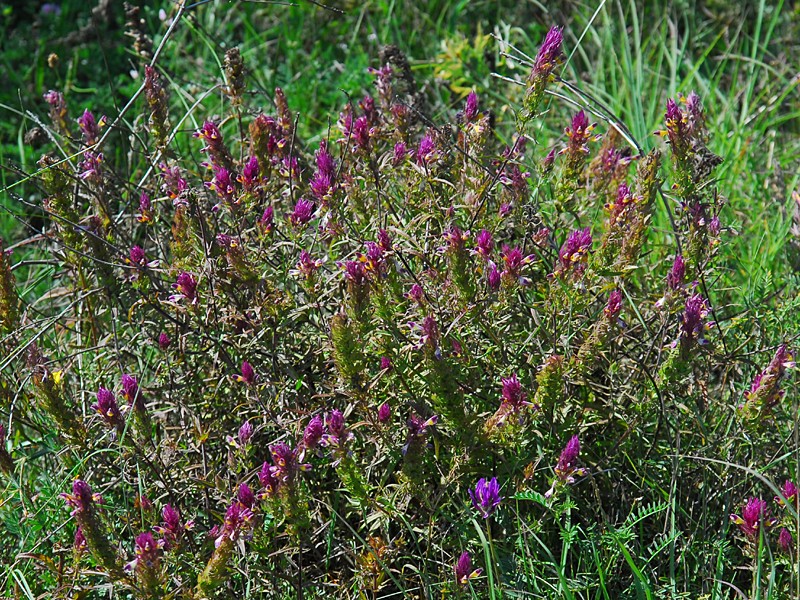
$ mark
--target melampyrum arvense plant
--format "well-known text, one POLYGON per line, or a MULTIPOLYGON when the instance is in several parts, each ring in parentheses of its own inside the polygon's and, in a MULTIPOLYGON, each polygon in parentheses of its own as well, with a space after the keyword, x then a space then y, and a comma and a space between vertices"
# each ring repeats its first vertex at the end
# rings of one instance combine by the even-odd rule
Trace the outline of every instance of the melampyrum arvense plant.
MULTIPOLYGON (((187 134, 159 63, 142 65, 144 88, 134 131, 105 132, 107 121, 86 110, 77 118, 59 90, 46 93, 53 134, 69 161, 54 146, 40 158, 37 175, 55 270, 46 309, 19 300, 8 254, 0 253, 0 325, 5 349, 31 348, 4 385, 22 390, 1 437, 0 460, 7 477, 23 476, 12 455, 37 457, 6 442, 48 431, 61 446, 46 467, 62 481, 73 519, 54 536, 54 554, 74 542, 74 557, 40 579, 42 591, 66 598, 65 577, 76 590, 110 582, 120 594, 143 598, 285 593, 400 594, 416 597, 462 594, 469 586, 485 596, 489 570, 496 588, 536 587, 522 560, 548 561, 533 542, 527 550, 516 544, 516 532, 532 527, 545 546, 560 544, 559 519, 567 513, 610 564, 622 559, 601 531, 621 526, 636 502, 662 500, 653 490, 674 487, 676 529, 700 528, 690 508, 705 480, 696 464, 672 481, 667 451, 745 459, 726 437, 697 425, 723 416, 742 433, 770 422, 779 432, 788 419, 781 385, 793 364, 787 344, 751 385, 725 348, 743 333, 714 320, 711 280, 723 229, 705 114, 697 93, 668 101, 664 119, 667 147, 639 153, 585 106, 569 117, 564 136, 548 139, 535 132, 564 113, 545 110, 563 58, 561 29, 553 27, 535 58, 513 132, 497 130, 479 91, 469 94, 451 126, 433 123, 406 100, 419 92, 405 58, 395 49, 373 70, 375 89, 346 104, 320 142, 299 138, 291 98, 276 88, 271 109, 257 110, 248 94, 248 67, 235 47, 224 56, 223 107, 218 117, 196 111, 203 125, 187 134), (491 543, 492 564, 477 568, 475 518, 491 543), (652 227, 662 199, 679 212, 671 232, 652 227), (58 316, 64 326, 35 336, 42 310, 58 316), (126 134, 137 140, 136 159, 114 150, 127 144, 126 134), (672 161, 672 181, 664 181, 663 161, 672 161), (684 430, 679 451, 671 443, 684 430)), ((577 545, 560 568, 576 589, 596 590, 577 545)), ((701 493, 714 532, 727 527, 731 493, 701 493)), ((708 590, 702 549, 675 569, 694 591, 708 590)), ((788 515, 777 538, 764 526, 758 534, 790 556, 799 531, 788 515)), ((661 523, 645 519, 630 546, 643 551, 660 537, 661 523)), ((758 515, 736 517, 746 539, 741 560, 752 553, 758 515)), ((656 586, 670 559, 656 552, 648 576, 656 586)), ((142 60, 152 55, 142 31, 133 36, 142 60)), ((787 560, 780 586, 798 575, 787 560)), ((621 593, 629 579, 604 584, 621 593)), ((730 578, 739 562, 730 548, 730 578)), ((798 495, 785 486, 783 504, 798 495)))

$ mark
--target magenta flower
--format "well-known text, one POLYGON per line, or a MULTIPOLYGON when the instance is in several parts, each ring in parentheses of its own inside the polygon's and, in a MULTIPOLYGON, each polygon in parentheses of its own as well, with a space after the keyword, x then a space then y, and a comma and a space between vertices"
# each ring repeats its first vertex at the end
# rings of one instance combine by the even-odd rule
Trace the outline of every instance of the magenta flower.
POLYGON ((254 516, 252 511, 237 500, 230 505, 226 513, 223 527, 221 529, 218 536, 215 541, 215 547, 219 547, 226 538, 232 541, 236 541, 240 535, 250 524, 254 516))
POLYGON ((312 192, 320 201, 324 201, 334 190, 334 186, 336 177, 336 164, 334 158, 327 150, 327 145, 325 141, 321 141, 319 150, 316 154, 316 161, 317 169, 310 183, 310 187, 312 192))
POLYGON ((488 482, 484 477, 478 481, 474 490, 470 489, 469 492, 473 506, 484 519, 489 518, 500 504, 503 498, 500 495, 500 488, 496 478, 492 477, 488 482))
POLYGON ((531 280, 522 274, 525 267, 533 262, 534 256, 532 255, 524 256, 521 249, 517 247, 512 248, 506 245, 503 245, 501 255, 504 262, 504 269, 501 274, 503 278, 519 283, 521 285, 526 285, 530 284, 531 280))
POLYGON ((685 302, 685 308, 682 316, 680 330, 680 341, 682 348, 687 349, 695 342, 702 345, 707 343, 704 337, 704 331, 712 326, 713 322, 705 323, 705 318, 709 312, 707 304, 704 298, 698 294, 688 296, 685 302))
POLYGON ((305 448, 312 449, 316 447, 323 438, 325 426, 323 420, 319 415, 315 415, 309 422, 304 430, 303 441, 305 448))
POLYGON ((355 144, 355 148, 364 152, 369 152, 371 137, 373 132, 369 121, 368 116, 364 115, 357 118, 354 123, 352 131, 352 136, 355 144))
POLYGON ((385 252, 391 252, 393 248, 393 243, 389 234, 385 229, 380 229, 378 233, 377 240, 379 247, 385 252))
POLYGON ((266 462, 264 462, 258 476, 262 490, 259 494, 259 499, 266 499, 274 497, 278 490, 281 482, 274 476, 272 467, 266 462))
POLYGON ((169 167, 164 162, 159 165, 161 172, 161 176, 164 182, 160 189, 168 194, 170 198, 174 200, 175 205, 186 202, 180 199, 182 193, 188 189, 188 182, 181 176, 181 172, 178 166, 169 167))
MULTIPOLYGON (((782 496, 787 504, 796 505, 800 504, 800 491, 793 481, 787 479, 784 483, 780 490, 782 496)), ((784 500, 777 496, 776 495, 775 500, 780 506, 784 506, 784 500)))
POLYGON ((134 376, 127 374, 123 374, 121 379, 122 397, 127 401, 129 405, 140 411, 145 410, 144 398, 140 391, 137 378, 134 376))
POLYGON ((369 282, 369 278, 365 261, 359 260, 354 260, 350 261, 346 261, 340 265, 344 271, 345 278, 348 282, 357 287, 366 286, 369 282))
POLYGON ((136 537, 135 544, 135 549, 136 559, 125 567, 129 570, 135 568, 137 571, 148 570, 152 571, 159 566, 160 557, 159 553, 164 544, 157 542, 151 532, 143 532, 136 537))
POLYGON ((424 167, 430 164, 438 158, 438 153, 434 141, 430 135, 425 135, 420 142, 416 154, 417 164, 424 167))
POLYGON ((442 251, 446 251, 456 253, 463 250, 465 243, 469 238, 469 232, 464 232, 457 226, 453 226, 443 234, 447 245, 439 249, 442 251))
POLYGON ((256 374, 253 368, 248 361, 243 361, 241 365, 241 374, 236 376, 236 380, 247 385, 253 385, 256 381, 256 374))
POLYGON ((384 424, 388 423, 391 418, 391 408, 388 403, 384 402, 379 408, 377 414, 377 418, 379 423, 384 424))
POLYGON ((466 101, 465 108, 463 114, 465 123, 469 123, 475 120, 479 113, 478 108, 478 98, 477 94, 472 90, 468 95, 466 101))
POLYGON ((622 295, 620 290, 616 289, 611 292, 606 306, 604 309, 604 314, 610 323, 614 323, 616 322, 621 311, 622 303, 622 295))
POLYGON ((171 286, 175 289, 177 293, 170 296, 169 301, 178 302, 184 299, 188 301, 192 306, 197 305, 199 299, 197 295, 197 281, 191 273, 185 272, 181 272, 178 276, 176 283, 171 286))
POLYGON ((141 223, 148 223, 152 222, 154 217, 152 209, 152 204, 149 195, 143 191, 140 196, 139 201, 139 213, 137 216, 137 221, 141 223))
POLYGON ((256 499, 255 495, 247 483, 242 483, 239 487, 237 493, 237 498, 240 503, 248 509, 252 509, 256 499))
POLYGON ((381 370, 386 371, 388 371, 392 369, 392 363, 389 357, 387 356, 382 356, 380 360, 380 366, 381 370))
POLYGON ((740 527, 740 529, 745 536, 752 539, 757 536, 762 525, 767 530, 776 522, 768 517, 767 508, 767 503, 759 498, 750 497, 743 508, 741 516, 734 514, 730 515, 731 521, 740 527))
POLYGON ((311 280, 319 269, 324 264, 323 260, 314 259, 308 251, 302 250, 300 254, 299 260, 294 269, 290 270, 290 274, 301 277, 307 280, 311 280))
POLYGON ((264 235, 271 233, 274 227, 274 210, 272 206, 267 206, 258 222, 259 228, 264 235))
POLYGON ((110 390, 101 387, 97 393, 97 401, 92 407, 107 423, 111 427, 122 428, 124 424, 115 396, 110 390))
POLYGON ((488 265, 487 278, 487 282, 491 291, 496 291, 500 288, 502 280, 502 274, 493 261, 489 261, 488 265))
POLYGON ((786 374, 786 369, 795 368, 795 362, 791 352, 786 344, 781 344, 766 369, 756 376, 749 390, 744 394, 747 405, 758 407, 769 410, 779 403, 786 391, 781 389, 780 385, 786 374))
POLYGON ((166 504, 162 510, 162 524, 153 528, 156 533, 162 537, 165 549, 169 549, 179 544, 185 532, 191 530, 195 523, 191 520, 183 524, 181 520, 180 513, 170 505, 166 504))
POLYGON ((238 205, 239 201, 236 197, 236 193, 235 178, 229 170, 223 167, 214 166, 214 178, 209 182, 205 182, 205 186, 209 189, 216 192, 217 196, 231 206, 238 205))
POLYGON ((146 255, 143 249, 140 246, 136 245, 129 250, 129 260, 132 264, 140 266, 145 266, 146 262, 146 255))
POLYGON ((100 130, 106 123, 107 117, 103 116, 98 123, 93 114, 86 108, 83 115, 77 119, 80 128, 83 136, 85 145, 90 147, 100 139, 100 130))
POLYGON ((158 337, 158 344, 159 348, 163 351, 167 350, 171 344, 171 340, 166 332, 161 332, 158 337))
POLYGON ((405 297, 421 305, 424 300, 424 293, 423 289, 420 285, 415 283, 406 294, 404 294, 405 297))
POLYGON ((494 248, 494 242, 491 233, 487 230, 483 228, 476 237, 476 248, 475 252, 485 260, 489 260, 494 248))
POLYGON ((246 191, 253 192, 261 183, 259 159, 255 156, 251 156, 245 164, 239 177, 238 180, 243 186, 246 191))
POLYGON ((408 154, 408 150, 405 143, 401 142, 397 142, 394 147, 393 154, 393 165, 398 166, 404 162, 408 154))
POLYGON ((572 231, 564 243, 559 253, 559 264, 557 272, 565 273, 571 271, 579 276, 585 269, 588 255, 591 250, 593 240, 590 229, 588 227, 584 229, 572 231))
POLYGON ((553 71, 561 61, 563 57, 562 48, 563 40, 562 29, 554 25, 548 32, 542 45, 537 54, 531 76, 545 79, 549 78, 553 71))
POLYGON ((407 439, 402 449, 404 455, 412 450, 412 454, 423 450, 427 445, 427 440, 429 433, 428 429, 438 424, 438 416, 434 415, 426 419, 414 413, 412 413, 407 421, 407 439))
POLYGON ((293 227, 299 227, 305 225, 313 218, 315 207, 314 203, 301 198, 296 203, 292 213, 289 215, 289 220, 293 227))
POLYGON ((455 572, 456 580, 459 586, 466 586, 470 580, 478 577, 482 574, 483 570, 480 568, 473 570, 472 565, 471 557, 469 553, 465 551, 460 556, 454 568, 455 572))
POLYGON ((292 449, 289 445, 284 442, 280 442, 270 447, 270 451, 274 465, 271 470, 273 476, 282 483, 291 484, 299 471, 307 471, 311 469, 311 465, 307 464, 303 464, 299 463, 300 453, 297 449, 292 449))
POLYGON ((595 124, 590 123, 584 111, 580 110, 572 119, 571 126, 565 129, 565 133, 569 139, 567 147, 561 152, 575 156, 589 153, 589 148, 587 143, 592 139, 591 132, 595 129, 595 124))
POLYGON ((677 290, 682 288, 685 275, 685 259, 679 254, 674 257, 673 264, 667 276, 667 287, 671 290, 677 290))
POLYGON ((92 510, 95 503, 99 503, 103 501, 100 495, 92 492, 91 487, 84 480, 76 479, 73 484, 72 490, 72 494, 64 493, 59 495, 66 501, 67 505, 73 507, 73 511, 71 512, 71 516, 75 516, 80 513, 86 513, 92 510))
POLYGON ((512 373, 510 377, 501 379, 502 385, 502 393, 503 403, 507 404, 513 409, 518 410, 529 403, 527 402, 526 395, 517 377, 516 373, 512 373))
POLYGON ((102 164, 104 160, 104 157, 102 153, 96 153, 87 150, 83 154, 83 159, 79 164, 79 177, 84 180, 99 182, 102 178, 102 164))
POLYGON ((785 527, 783 527, 780 532, 778 538, 778 546, 784 553, 788 554, 792 553, 793 542, 793 538, 789 530, 785 527))
POLYGON ((249 421, 245 421, 240 427, 237 434, 238 447, 243 448, 247 446, 249 442, 252 437, 254 430, 253 425, 249 421))
POLYGON ((85 552, 88 548, 88 544, 85 537, 81 526, 77 526, 74 538, 73 546, 75 550, 79 553, 85 552))

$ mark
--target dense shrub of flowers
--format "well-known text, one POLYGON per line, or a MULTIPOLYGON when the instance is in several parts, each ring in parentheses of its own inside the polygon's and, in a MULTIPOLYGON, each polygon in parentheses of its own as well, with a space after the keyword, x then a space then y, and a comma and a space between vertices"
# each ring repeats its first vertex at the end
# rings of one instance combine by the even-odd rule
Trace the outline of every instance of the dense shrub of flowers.
MULTIPOLYGON (((679 564, 679 579, 695 590, 704 590, 716 551, 753 558, 767 545, 791 558, 797 544, 797 488, 788 480, 774 509, 742 488, 707 498, 719 519, 700 525, 687 507, 710 487, 733 487, 748 475, 717 482, 708 463, 690 463, 676 480, 668 468, 679 455, 743 458, 725 434, 707 429, 709 414, 729 414, 728 427, 755 435, 786 423, 785 393, 793 365, 790 343, 737 362, 729 352, 748 325, 723 321, 707 287, 725 231, 713 182, 719 159, 709 151, 705 112, 697 93, 668 100, 661 143, 648 153, 627 146, 613 126, 593 122, 592 106, 575 109, 560 140, 537 140, 536 125, 543 115, 563 58, 561 29, 553 27, 532 64, 515 126, 496 129, 479 90, 466 97, 450 123, 432 123, 397 92, 416 89, 400 55, 373 70, 376 87, 345 105, 319 141, 299 139, 291 99, 275 89, 272 106, 260 110, 248 104, 246 66, 236 48, 225 56, 227 111, 217 116, 197 110, 198 130, 186 133, 157 63, 144 68, 144 90, 130 142, 144 159, 126 170, 117 162, 118 124, 87 109, 78 117, 57 89, 45 94, 53 135, 74 158, 66 161, 52 147, 38 163, 50 252, 58 263, 47 308, 19 304, 7 254, 0 252, 0 317, 5 353, 18 368, 2 391, 20 389, 18 400, 2 404, 13 428, 40 430, 62 450, 46 458, 63 486, 65 527, 52 535, 51 571, 41 582, 57 598, 106 582, 127 598, 243 596, 247 593, 337 594, 343 597, 455 597, 471 588, 487 598, 489 586, 527 590, 522 556, 561 555, 564 539, 583 539, 561 560, 561 574, 588 591, 597 589, 585 572, 593 557, 626 572, 608 589, 625 591, 633 576, 624 563, 629 547, 653 553, 645 574, 657 585, 671 559, 664 548, 692 549, 707 563, 679 564), (693 536, 664 538, 664 512, 624 529, 637 505, 671 499, 672 532, 695 531, 693 536), (30 324, 43 309, 61 326, 41 337, 30 324), (653 227, 658 204, 674 213, 674 230, 653 227), (703 533, 726 531, 732 545, 703 547, 703 533), (641 498, 640 478, 664 495, 641 498)), ((12 478, 25 450, 7 446, 10 430, 0 425, 0 469, 12 478)), ((766 431, 761 449, 775 442, 766 431)))

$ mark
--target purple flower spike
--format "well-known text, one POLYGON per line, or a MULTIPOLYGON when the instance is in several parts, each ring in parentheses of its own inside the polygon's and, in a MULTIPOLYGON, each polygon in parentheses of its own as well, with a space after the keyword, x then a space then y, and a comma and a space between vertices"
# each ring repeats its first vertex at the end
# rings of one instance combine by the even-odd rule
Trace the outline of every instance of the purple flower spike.
POLYGON ((502 274, 501 272, 494 263, 490 261, 487 276, 487 282, 489 287, 492 291, 496 291, 500 288, 502 280, 502 274))
POLYGON ((793 538, 790 532, 787 528, 783 527, 779 533, 778 542, 778 546, 784 553, 788 554, 792 553, 793 542, 793 538))
POLYGON ((463 587, 467 585, 470 580, 480 576, 482 574, 483 570, 479 568, 474 570, 472 568, 472 563, 470 554, 465 551, 460 556, 455 566, 455 574, 458 585, 463 587))
POLYGON ((236 375, 236 380, 243 383, 247 385, 253 385, 256 380, 256 374, 252 366, 247 361, 243 361, 241 367, 241 375, 236 375))
POLYGON ((573 269, 576 274, 580 274, 584 270, 587 259, 592 246, 592 237, 590 227, 585 229, 572 231, 563 245, 559 253, 559 258, 560 264, 558 269, 562 272, 567 272, 573 269))
POLYGON ((382 356, 380 360, 380 366, 381 370, 388 371, 392 369, 392 364, 391 359, 387 356, 382 356))
POLYGON ((246 446, 249 442, 253 434, 254 430, 252 425, 249 421, 245 421, 240 427, 237 434, 238 440, 240 447, 246 446))
POLYGON ((508 404, 514 408, 517 409, 526 404, 526 395, 517 377, 516 373, 512 373, 511 377, 502 379, 502 392, 503 402, 508 404))
POLYGON ((538 52, 535 60, 532 74, 545 78, 550 76, 555 68, 561 60, 563 56, 562 52, 563 36, 561 28, 554 26, 548 32, 543 43, 538 52))
POLYGON ((417 164, 421 166, 426 166, 436 159, 437 155, 435 144, 431 136, 429 135, 424 136, 420 142, 416 155, 417 164))
POLYGON ((251 489, 246 483, 242 483, 239 487, 237 493, 237 498, 240 503, 251 510, 255 502, 255 495, 251 489))
POLYGON ((464 118, 465 122, 469 123, 473 121, 478 115, 478 98, 477 94, 472 90, 467 97, 464 112, 464 118))
POLYGON ((66 501, 67 505, 73 507, 72 516, 92 510, 94 504, 102 501, 99 494, 93 493, 89 484, 82 480, 78 479, 73 483, 72 494, 64 493, 59 495, 66 501))
POLYGON ((163 543, 159 544, 150 532, 144 532, 137 536, 135 542, 135 550, 136 558, 134 562, 136 569, 153 569, 157 567, 159 563, 159 552, 163 546, 163 543))
POLYGON ((123 374, 121 379, 122 393, 123 398, 132 406, 139 410, 144 410, 145 407, 143 395, 141 393, 138 385, 138 381, 136 377, 128 374, 123 374))
POLYGON ((685 259, 680 255, 676 255, 674 259, 673 264, 667 276, 667 285, 670 290, 677 290, 682 287, 685 275, 685 259))
POLYGON ((490 257, 494 248, 494 242, 491 233, 485 229, 480 231, 476 237, 476 253, 484 259, 488 260, 490 257))
MULTIPOLYGON (((793 505, 798 505, 800 502, 800 491, 796 485, 790 480, 786 480, 780 490, 781 494, 788 504, 793 505)), ((783 505, 784 501, 776 495, 775 500, 779 505, 783 505)))
POLYGON ((101 387, 97 393, 97 402, 92 407, 106 422, 110 427, 119 427, 123 425, 122 417, 115 396, 110 390, 101 387))
POLYGON ((749 538, 756 538, 763 523, 763 528, 769 528, 773 525, 775 521, 768 518, 767 511, 767 503, 759 498, 750 497, 743 509, 741 516, 733 514, 730 517, 731 521, 738 526, 744 535, 749 538))
POLYGON ((297 202, 289 218, 290 223, 295 227, 299 227, 308 223, 313 218, 315 207, 313 202, 300 198, 297 202))
POLYGON ((324 434, 324 423, 322 419, 319 415, 315 415, 309 422, 305 429, 303 437, 303 444, 308 449, 313 449, 319 444, 324 434))
POLYGON ((187 300, 192 305, 196 305, 198 302, 197 289, 197 281, 191 273, 183 272, 178 275, 177 282, 172 286, 176 291, 177 293, 170 296, 170 301, 177 302, 183 299, 187 300))
POLYGON ((159 347, 162 351, 166 351, 171 344, 171 340, 166 332, 161 332, 158 337, 158 343, 159 347))
POLYGON ((379 407, 378 411, 377 416, 379 423, 384 424, 388 423, 391 418, 391 408, 389 404, 385 402, 379 407))
POLYGON ((501 502, 500 489, 497 479, 494 477, 488 481, 483 477, 478 481, 474 490, 470 489, 469 492, 473 506, 484 519, 489 518, 501 502))
POLYGON ((622 303, 622 295, 620 290, 616 289, 610 293, 607 305, 604 310, 604 314, 609 321, 613 323, 616 322, 621 311, 622 303))

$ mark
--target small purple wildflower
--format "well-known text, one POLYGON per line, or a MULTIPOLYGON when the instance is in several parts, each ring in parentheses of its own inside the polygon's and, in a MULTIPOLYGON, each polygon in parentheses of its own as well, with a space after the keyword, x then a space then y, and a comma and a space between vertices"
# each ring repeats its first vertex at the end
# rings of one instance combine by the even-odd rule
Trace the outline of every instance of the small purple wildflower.
POLYGON ((247 483, 242 483, 239 487, 237 493, 237 498, 240 503, 248 509, 252 509, 255 502, 255 495, 247 483))
POLYGON ((522 285, 526 285, 530 284, 531 280, 522 274, 524 268, 533 262, 535 256, 531 255, 524 256, 521 249, 517 247, 511 248, 505 244, 502 248, 501 256, 504 262, 504 269, 501 275, 508 280, 522 285))
MULTIPOLYGON (((793 505, 800 505, 800 491, 793 481, 787 479, 784 483, 780 490, 781 494, 787 503, 793 505)), ((784 500, 776 496, 775 501, 780 505, 784 505, 784 500)))
POLYGON ((480 568, 473 570, 472 565, 471 557, 469 553, 465 551, 460 556, 454 568, 457 584, 462 587, 466 586, 470 580, 478 577, 482 574, 483 570, 480 568))
POLYGON ((296 203, 292 213, 289 215, 289 220, 293 227, 299 227, 307 224, 313 217, 315 209, 314 203, 300 197, 296 203))
POLYGON ((438 157, 438 153, 434 141, 430 135, 425 135, 420 142, 416 154, 417 165, 425 167, 434 162, 438 157))
POLYGON ((682 288, 685 275, 685 259, 679 254, 674 257, 672 266, 667 276, 667 285, 670 290, 677 290, 682 288))
POLYGON ((507 403, 511 407, 518 410, 523 406, 529 404, 526 400, 526 395, 517 377, 516 373, 512 373, 510 377, 501 379, 502 385, 502 393, 503 403, 507 403))
POLYGON ((465 122, 469 123, 475 120, 479 113, 478 108, 478 98, 477 94, 473 90, 467 96, 465 108, 463 114, 465 122))
POLYGON ((271 233, 274 227, 274 210, 272 206, 267 206, 258 222, 259 228, 264 235, 271 233))
POLYGON ((489 261, 487 276, 487 280, 489 287, 492 291, 496 291, 500 288, 502 280, 502 274, 494 262, 489 261))
POLYGON ((765 529, 771 528, 775 521, 768 517, 767 508, 767 503, 759 498, 750 497, 743 508, 741 516, 734 514, 730 515, 731 521, 738 526, 744 535, 751 539, 757 537, 762 524, 765 529))
POLYGON ((408 154, 408 150, 404 142, 397 142, 394 147, 393 154, 393 159, 392 161, 394 166, 398 166, 404 162, 408 154))
POLYGON ((319 415, 315 415, 309 422, 304 430, 303 441, 305 448, 312 449, 316 447, 323 438, 325 426, 323 420, 319 415))
POLYGON ((484 229, 476 235, 476 253, 484 259, 489 260, 494 248, 494 242, 491 234, 488 230, 484 229))
POLYGON ((707 304, 704 298, 698 294, 694 294, 687 297, 680 327, 680 342, 682 347, 687 349, 695 342, 702 345, 707 343, 703 335, 704 331, 712 325, 712 323, 706 323, 705 318, 709 312, 707 304))
POLYGON ((573 272, 579 276, 585 269, 588 255, 591 250, 593 240, 589 227, 571 232, 567 239, 564 243, 559 253, 559 265, 557 271, 562 273, 573 272))
POLYGON ((500 488, 498 483, 496 477, 492 477, 488 482, 485 478, 481 478, 477 483, 474 490, 470 489, 469 492, 473 506, 484 519, 489 518, 500 504, 503 498, 500 495, 500 488))
POLYGON ((251 156, 245 164, 239 177, 238 180, 243 186, 246 191, 253 192, 261 183, 259 159, 255 156, 251 156))
POLYGON ((560 63, 563 58, 562 48, 563 40, 562 28, 553 26, 548 32, 543 43, 538 52, 536 57, 531 75, 531 78, 536 77, 545 79, 549 78, 556 66, 560 63))
POLYGON ((192 306, 197 305, 199 299, 197 295, 197 281, 191 273, 183 272, 178 275, 177 282, 172 286, 176 291, 177 293, 170 296, 170 301, 177 302, 185 298, 192 306))
POLYGON ((227 510, 223 526, 220 531, 218 536, 215 541, 215 547, 219 547, 225 540, 236 541, 241 533, 249 526, 254 516, 252 511, 238 501, 234 501, 227 510))
POLYGON ((122 389, 121 396, 127 401, 129 405, 140 411, 146 410, 145 409, 144 397, 139 388, 137 377, 127 374, 123 374, 121 378, 121 385, 122 389))
POLYGON ((102 499, 99 494, 93 493, 89 484, 82 480, 76 479, 73 484, 72 489, 72 494, 66 493, 59 494, 73 510, 70 516, 75 516, 80 513, 86 513, 92 510, 95 503, 101 503, 102 499))
POLYGON ((194 525, 194 521, 189 521, 183 524, 179 512, 168 503, 162 508, 162 524, 153 528, 154 531, 161 536, 165 543, 165 548, 169 549, 180 543, 182 537, 186 531, 191 529, 194 525))
POLYGON ((94 145, 100 137, 100 128, 106 124, 106 117, 101 117, 99 122, 96 120, 92 112, 85 108, 83 115, 77 119, 80 128, 83 136, 85 145, 90 146, 94 145))
POLYGON ((390 405, 385 401, 379 408, 377 414, 377 418, 379 423, 384 424, 388 423, 391 418, 391 409, 390 405))
POLYGON ((392 369, 392 364, 391 359, 387 356, 382 356, 380 360, 380 366, 381 370, 386 371, 388 371, 392 369))
POLYGON ((159 348, 163 351, 167 350, 171 344, 171 340, 166 332, 161 332, 158 337, 158 344, 159 348))
POLYGON ((622 303, 622 295, 620 289, 615 289, 609 294, 609 298, 606 306, 604 309, 604 314, 608 321, 612 323, 616 322, 621 311, 622 303))
POLYGON ((243 361, 241 365, 241 374, 236 376, 236 380, 247 385, 253 385, 256 380, 256 374, 251 364, 247 361, 243 361))
POLYGON ((97 401, 92 407, 106 422, 109 426, 118 428, 123 426, 124 424, 116 399, 112 391, 101 387, 96 394, 97 401))
POLYGON ((785 527, 783 527, 780 532, 778 538, 778 546, 784 553, 788 554, 792 553, 793 542, 793 538, 791 532, 785 527))

